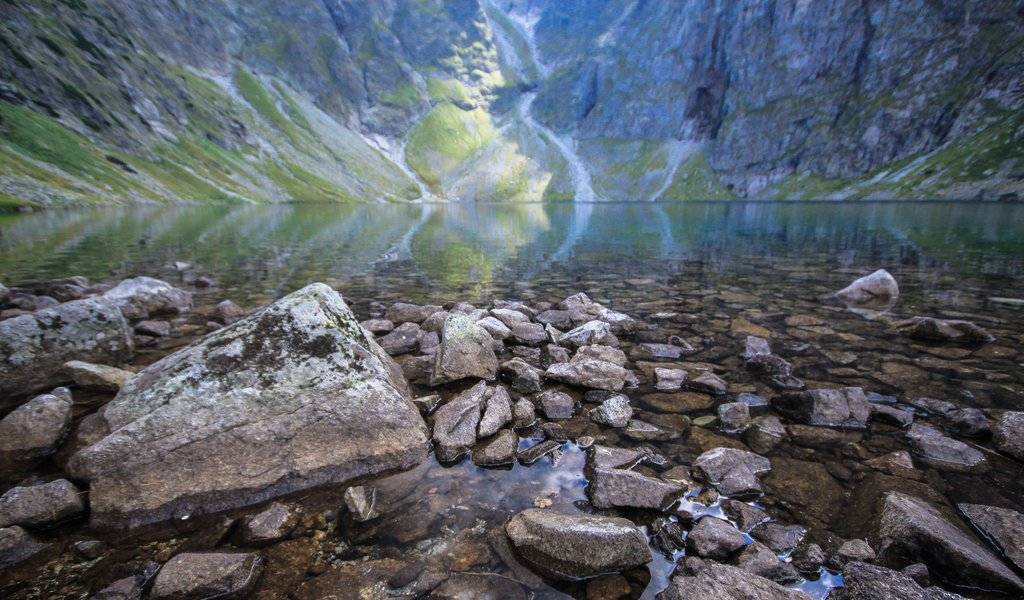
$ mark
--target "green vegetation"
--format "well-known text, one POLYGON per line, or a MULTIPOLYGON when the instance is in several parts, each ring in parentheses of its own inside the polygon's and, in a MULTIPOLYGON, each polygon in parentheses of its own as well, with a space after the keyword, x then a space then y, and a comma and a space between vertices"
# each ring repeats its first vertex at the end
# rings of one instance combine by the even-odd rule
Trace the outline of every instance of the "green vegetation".
POLYGON ((381 95, 381 103, 399 107, 410 107, 415 105, 422 101, 422 97, 420 92, 417 88, 410 84, 405 84, 392 92, 381 95))
POLYGON ((270 124, 281 133, 288 137, 295 144, 300 147, 313 141, 306 133, 302 131, 278 109, 277 105, 257 78, 244 68, 240 67, 234 73, 233 83, 245 100, 270 124))
POLYGON ((440 102, 450 102, 456 104, 465 104, 470 102, 471 98, 470 93, 466 86, 456 79, 450 79, 430 78, 427 83, 428 94, 432 100, 440 102))
POLYGON ((488 113, 478 108, 467 112, 449 103, 443 103, 436 106, 411 132, 406 150, 406 158, 409 164, 422 180, 436 190, 445 176, 451 173, 492 141, 495 132, 488 113))
POLYGON ((707 157, 703 151, 698 151, 683 160, 676 171, 672 182, 660 197, 661 200, 731 200, 737 197, 722 184, 707 161, 707 157))

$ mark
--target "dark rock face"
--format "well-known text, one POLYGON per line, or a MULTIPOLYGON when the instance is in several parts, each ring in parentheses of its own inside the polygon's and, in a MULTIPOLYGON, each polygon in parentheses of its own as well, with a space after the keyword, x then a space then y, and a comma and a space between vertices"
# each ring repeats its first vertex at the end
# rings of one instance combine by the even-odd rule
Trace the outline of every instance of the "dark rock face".
POLYGON ((162 567, 155 580, 150 596, 155 600, 185 600, 189 598, 235 598, 244 596, 256 583, 262 573, 263 561, 257 554, 227 553, 184 553, 174 557, 162 567))
POLYGON ((718 564, 712 564, 706 569, 702 570, 695 576, 677 576, 673 578, 668 588, 657 596, 657 600, 808 600, 808 596, 801 591, 788 589, 774 582, 740 568, 718 564))
POLYGON ((880 564, 900 566, 916 562, 924 562, 932 573, 954 584, 1015 594, 1024 593, 1024 582, 977 540, 944 518, 937 510, 918 498, 891 491, 883 497, 876 530, 877 543, 871 544, 877 549, 880 564))
POLYGON ((775 397, 772 402, 772 407, 786 416, 799 422, 814 426, 859 429, 865 428, 870 416, 870 404, 861 388, 844 388, 840 389, 825 389, 783 394, 775 397))
POLYGON ((135 353, 131 329, 115 303, 106 298, 87 298, 30 314, 0 321, 0 396, 25 395, 53 387, 70 380, 62 368, 66 362, 76 360, 101 364, 122 364, 130 360, 135 353))
POLYGON ((19 526, 0 528, 0 570, 28 559, 46 549, 49 544, 38 541, 19 526))
POLYGON ((910 429, 907 434, 912 446, 919 457, 937 468, 949 470, 958 470, 965 471, 979 468, 986 463, 985 455, 979 450, 945 435, 939 429, 916 422, 910 429))
POLYGON ((593 577, 604 573, 625 570, 646 564, 652 560, 646 537, 633 523, 625 519, 559 512, 552 510, 531 509, 515 515, 506 526, 506 530, 516 549, 538 571, 555 578, 572 580, 593 577))
POLYGON ((902 573, 882 567, 854 561, 846 565, 843 572, 845 586, 844 597, 848 600, 963 600, 965 597, 934 587, 924 589, 910 577, 902 573))
POLYGON ((257 313, 151 365, 125 384, 103 415, 112 433, 73 456, 68 471, 78 478, 89 481, 92 524, 103 526, 128 527, 190 514, 204 513, 252 504, 293 491, 417 464, 427 451, 427 431, 396 365, 359 325, 339 295, 323 284, 313 284, 288 296, 257 313))

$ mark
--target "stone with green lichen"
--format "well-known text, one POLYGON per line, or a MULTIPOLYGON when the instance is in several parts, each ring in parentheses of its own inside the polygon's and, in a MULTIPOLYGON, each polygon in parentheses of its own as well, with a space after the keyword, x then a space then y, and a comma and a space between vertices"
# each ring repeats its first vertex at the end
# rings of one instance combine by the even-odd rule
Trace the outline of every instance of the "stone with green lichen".
POLYGON ((431 378, 431 385, 438 385, 468 378, 492 379, 497 375, 498 363, 493 347, 493 340, 490 334, 466 315, 452 314, 446 318, 441 337, 441 344, 435 356, 434 372, 431 378))

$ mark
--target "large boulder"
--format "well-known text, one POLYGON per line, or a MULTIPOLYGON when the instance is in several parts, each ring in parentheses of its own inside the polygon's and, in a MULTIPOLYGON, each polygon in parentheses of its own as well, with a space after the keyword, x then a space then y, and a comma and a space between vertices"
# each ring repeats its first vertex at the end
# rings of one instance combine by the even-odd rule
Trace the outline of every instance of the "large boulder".
POLYGON ((437 385, 467 378, 486 379, 494 379, 498 369, 498 362, 493 349, 493 338, 488 332, 464 314, 450 314, 445 321, 441 337, 441 344, 435 356, 434 372, 431 377, 431 385, 437 385))
POLYGON ((674 577, 667 588, 657 596, 657 600, 809 600, 809 596, 801 591, 786 588, 774 582, 739 568, 720 564, 713 564, 693 577, 683 576, 674 577))
POLYGON ((1000 591, 1016 595, 1024 594, 1024 582, 975 538, 949 521, 936 509, 919 498, 896 492, 889 492, 883 497, 877 522, 876 539, 872 546, 877 549, 880 563, 887 566, 900 567, 917 562, 924 562, 931 572, 945 579, 950 583, 966 587, 1000 591))
POLYGON ((65 388, 57 388, 51 393, 41 395, 15 409, 0 421, 0 466, 4 466, 27 462, 47 456, 55 452, 69 431, 72 421, 72 399, 69 391, 65 388))
POLYGON ((773 398, 772 407, 780 413, 795 421, 813 426, 855 429, 862 429, 866 427, 871 413, 870 405, 862 388, 849 387, 838 389, 823 389, 781 394, 773 398))
POLYGON ((174 287, 167 282, 147 277, 139 277, 124 280, 105 293, 104 297, 114 301, 126 318, 132 320, 143 320, 155 315, 187 313, 192 307, 192 295, 188 292, 174 287))
POLYGON ((555 510, 529 509, 514 516, 506 526, 506 531, 516 549, 539 572, 557 579, 578 580, 644 565, 653 560, 646 537, 631 521, 622 518, 560 512, 555 510))
POLYGON ((324 284, 314 284, 149 366, 125 384, 103 413, 111 434, 73 456, 68 470, 75 478, 89 481, 92 524, 102 526, 127 527, 254 504, 274 497, 326 483, 335 483, 419 463, 427 453, 427 431, 399 369, 359 324, 340 296, 324 284))
POLYGON ((62 367, 69 361, 77 360, 102 364, 124 364, 135 355, 131 329, 118 308, 111 300, 103 298, 89 298, 67 303, 31 314, 0 321, 0 397, 26 395, 54 387, 70 379, 62 367))
POLYGON ((665 509, 679 498, 686 489, 686 485, 680 482, 668 481, 647 476, 632 470, 612 468, 594 468, 589 476, 588 494, 594 507, 601 509, 621 507, 643 508, 655 510, 665 509))

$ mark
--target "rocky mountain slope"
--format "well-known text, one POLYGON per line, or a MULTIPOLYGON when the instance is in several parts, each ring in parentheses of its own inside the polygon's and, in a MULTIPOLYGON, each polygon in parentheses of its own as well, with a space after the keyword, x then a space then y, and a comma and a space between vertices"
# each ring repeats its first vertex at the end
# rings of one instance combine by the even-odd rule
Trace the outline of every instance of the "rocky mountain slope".
POLYGON ((1000 198, 1024 193, 1024 3, 1016 1, 757 0, 753 2, 646 2, 639 0, 297 0, 290 2, 211 0, 128 3, 105 0, 3 0, 0 27, 0 205, 156 202, 503 200, 619 200, 761 198, 1000 198))

